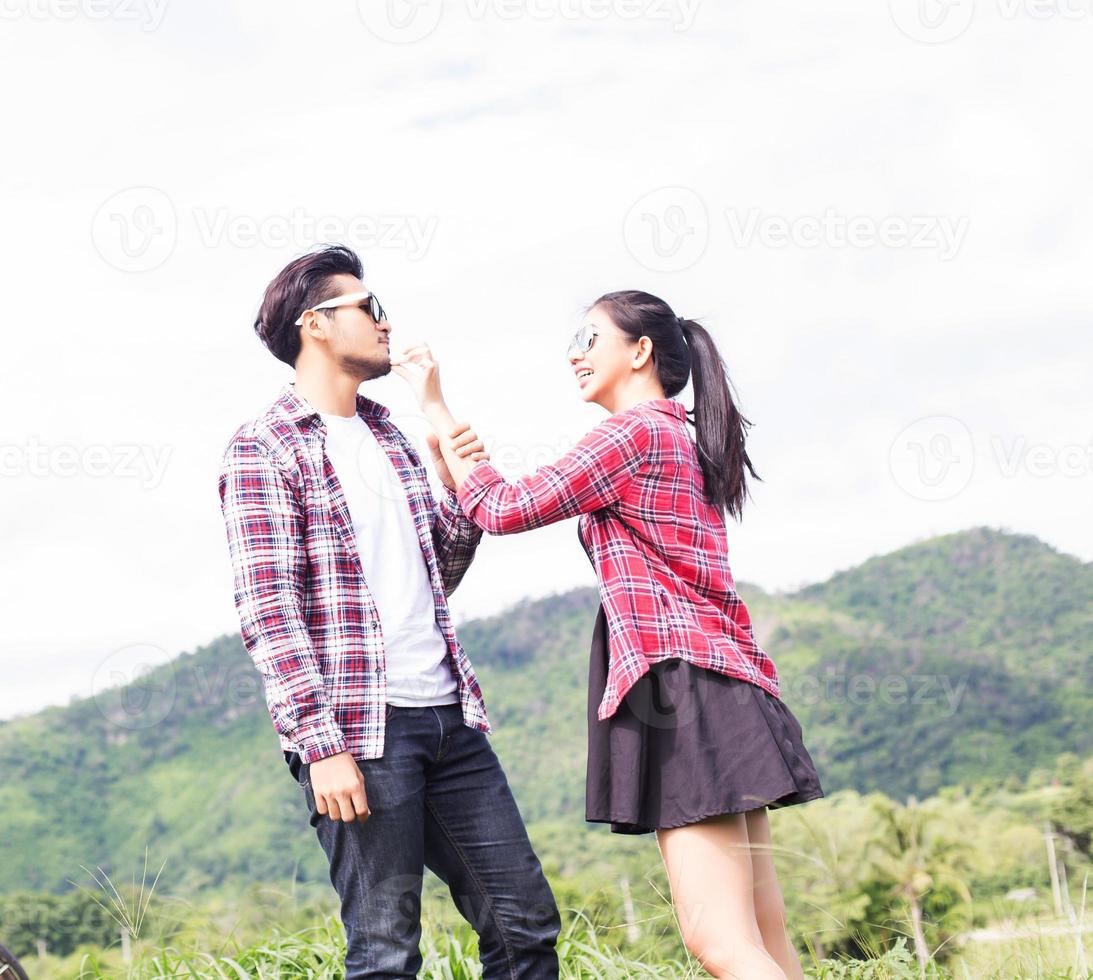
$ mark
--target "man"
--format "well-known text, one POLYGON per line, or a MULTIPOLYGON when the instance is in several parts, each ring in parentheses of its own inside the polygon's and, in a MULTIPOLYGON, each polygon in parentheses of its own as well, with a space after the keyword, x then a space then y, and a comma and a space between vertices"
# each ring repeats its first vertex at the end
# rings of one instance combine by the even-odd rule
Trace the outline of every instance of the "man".
MULTIPOLYGON (((420 896, 425 866, 446 882, 458 909, 477 930, 485 978, 557 978, 558 910, 499 763, 485 735, 491 732, 478 682, 453 629, 447 602, 473 558, 481 532, 463 516, 435 439, 429 442, 445 495, 436 503, 419 456, 382 406, 356 392, 361 383, 391 372, 390 326, 376 296, 364 286, 359 258, 344 246, 321 247, 289 264, 267 287, 254 328, 272 354, 295 368, 295 378, 263 415, 239 428, 225 451, 219 483, 243 639, 264 681, 267 704, 288 766, 300 784, 339 896, 347 940, 346 977, 415 977, 420 967, 420 896)), ((434 416, 443 399, 427 347, 410 348, 395 370, 413 386, 423 409, 434 416)), ((481 442, 465 425, 457 439, 462 455, 486 459, 481 442)))

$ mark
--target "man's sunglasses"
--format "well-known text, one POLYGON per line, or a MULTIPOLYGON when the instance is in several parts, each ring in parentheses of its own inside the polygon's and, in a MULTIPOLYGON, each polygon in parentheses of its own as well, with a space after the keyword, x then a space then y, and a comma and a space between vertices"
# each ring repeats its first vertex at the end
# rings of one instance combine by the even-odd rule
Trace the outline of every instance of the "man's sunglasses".
MULTIPOLYGON (((374 322, 378 325, 381 321, 386 319, 386 314, 374 293, 366 292, 360 292, 334 297, 308 309, 312 311, 335 308, 345 306, 357 306, 365 310, 374 322)), ((309 310, 305 310, 295 322, 296 326, 301 326, 303 322, 303 315, 309 310)))

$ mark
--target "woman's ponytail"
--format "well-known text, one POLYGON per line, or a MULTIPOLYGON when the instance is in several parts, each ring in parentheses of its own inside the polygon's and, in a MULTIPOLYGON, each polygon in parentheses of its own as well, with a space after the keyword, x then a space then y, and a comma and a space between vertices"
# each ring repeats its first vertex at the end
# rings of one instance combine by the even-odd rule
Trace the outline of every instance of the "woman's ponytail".
POLYGON ((706 497, 712 505, 739 520, 748 491, 746 480, 748 474, 759 480, 745 449, 746 433, 751 424, 737 409, 724 363, 710 334, 696 321, 678 317, 664 300, 645 292, 632 290, 607 293, 588 308, 603 306, 613 321, 633 342, 645 336, 651 339, 653 347, 652 357, 658 378, 668 398, 676 397, 691 379, 695 407, 693 411, 698 459, 702 472, 706 497))
POLYGON ((726 368, 714 341, 708 331, 696 321, 680 318, 679 322, 691 354, 691 382, 694 395, 694 421, 699 462, 702 469, 707 496, 713 504, 739 520, 748 491, 746 479, 748 473, 759 480, 745 448, 747 430, 753 424, 741 414, 736 406, 726 368))

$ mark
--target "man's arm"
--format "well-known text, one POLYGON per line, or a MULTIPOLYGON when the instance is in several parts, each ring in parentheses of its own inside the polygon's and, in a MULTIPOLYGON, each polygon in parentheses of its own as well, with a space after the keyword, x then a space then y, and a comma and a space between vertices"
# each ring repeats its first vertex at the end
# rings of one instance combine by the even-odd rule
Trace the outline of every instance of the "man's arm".
POLYGON ((267 703, 275 729, 298 745, 303 762, 310 763, 346 750, 346 739, 337 725, 303 617, 302 605, 305 559, 302 545, 304 522, 301 506, 283 473, 256 438, 237 434, 225 452, 218 484, 235 582, 235 601, 240 620, 243 641, 263 679, 267 703))
POLYGON ((482 536, 482 530, 465 516, 458 502, 456 493, 446 485, 442 485, 440 498, 435 504, 432 516, 432 533, 434 548, 440 568, 446 595, 450 596, 462 580, 473 559, 482 536))

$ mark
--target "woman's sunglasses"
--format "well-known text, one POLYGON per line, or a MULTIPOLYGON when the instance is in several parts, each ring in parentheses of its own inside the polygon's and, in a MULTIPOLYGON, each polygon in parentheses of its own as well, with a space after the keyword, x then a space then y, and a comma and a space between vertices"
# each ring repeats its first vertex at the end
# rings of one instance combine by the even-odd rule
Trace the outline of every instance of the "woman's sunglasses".
POLYGON ((585 325, 579 329, 572 339, 567 352, 567 356, 578 356, 588 352, 592 348, 596 336, 598 336, 598 332, 591 325, 585 325))
MULTIPOLYGON (((385 311, 373 292, 360 292, 334 297, 308 309, 315 311, 346 306, 357 306, 364 310, 377 325, 386 318, 385 311)), ((305 310, 294 324, 301 327, 303 320, 303 315, 309 310, 305 310)))

